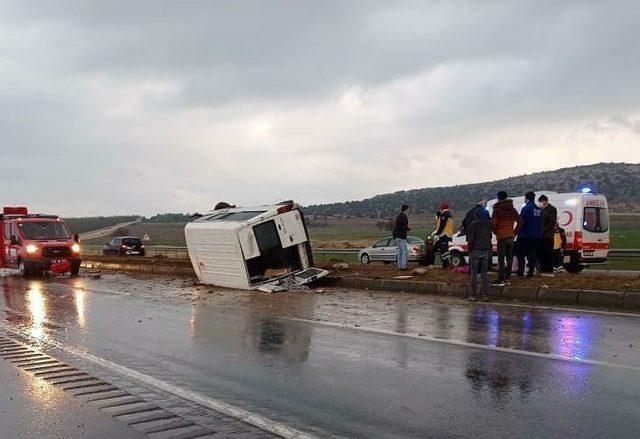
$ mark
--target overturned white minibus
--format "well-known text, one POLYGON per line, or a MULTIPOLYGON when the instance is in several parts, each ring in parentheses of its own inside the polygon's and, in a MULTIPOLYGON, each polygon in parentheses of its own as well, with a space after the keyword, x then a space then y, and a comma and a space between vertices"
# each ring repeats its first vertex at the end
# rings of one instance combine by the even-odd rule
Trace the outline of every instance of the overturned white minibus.
POLYGON ((283 279, 288 278, 295 284, 307 284, 328 274, 328 271, 313 267, 313 257, 303 213, 293 202, 288 201, 281 204, 239 208, 235 207, 212 211, 186 225, 185 230, 186 241, 190 258, 195 271, 200 282, 223 287, 272 291, 280 289, 283 279))

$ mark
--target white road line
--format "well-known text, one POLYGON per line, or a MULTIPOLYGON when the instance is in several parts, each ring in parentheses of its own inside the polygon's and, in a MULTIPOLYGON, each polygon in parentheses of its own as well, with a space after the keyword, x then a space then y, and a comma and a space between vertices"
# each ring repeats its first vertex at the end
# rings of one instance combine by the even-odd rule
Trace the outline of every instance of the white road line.
MULTIPOLYGON (((74 356, 96 364, 104 368, 168 392, 219 412, 236 419, 287 439, 319 439, 319 437, 296 429, 287 425, 250 412, 241 408, 236 407, 217 399, 211 398, 191 390, 185 389, 111 361, 97 356, 80 349, 65 345, 53 339, 50 339, 40 343, 53 346, 74 356)), ((31 338, 27 334, 0 321, 0 327, 5 331, 24 337, 31 338)))
POLYGON ((548 305, 522 304, 499 302, 485 302, 484 304, 488 306, 492 305, 497 306, 511 307, 533 309, 538 309, 550 311, 559 311, 577 313, 586 313, 603 315, 627 317, 640 318, 640 314, 631 312, 611 311, 598 310, 581 308, 577 308, 548 305))
POLYGON ((280 317, 279 320, 285 320, 348 330, 360 331, 382 335, 392 336, 437 343, 487 350, 556 360, 591 365, 604 366, 624 369, 636 371, 640 371, 640 366, 628 365, 612 363, 605 361, 585 359, 581 359, 554 354, 529 351, 515 349, 467 342, 459 340, 447 339, 403 333, 377 328, 358 326, 359 327, 338 323, 297 318, 280 317))

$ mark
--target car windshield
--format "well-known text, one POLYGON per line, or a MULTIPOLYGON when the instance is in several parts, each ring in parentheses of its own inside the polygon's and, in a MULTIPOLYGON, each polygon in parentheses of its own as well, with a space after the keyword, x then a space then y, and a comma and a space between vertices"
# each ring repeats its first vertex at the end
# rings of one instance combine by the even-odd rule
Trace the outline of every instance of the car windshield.
POLYGON ((124 238, 121 242, 125 245, 133 246, 138 245, 140 244, 140 240, 137 238, 124 238))
POLYGON ((33 222, 20 222, 18 225, 22 235, 25 239, 32 240, 58 239, 69 239, 69 234, 63 223, 56 221, 35 221, 33 222))

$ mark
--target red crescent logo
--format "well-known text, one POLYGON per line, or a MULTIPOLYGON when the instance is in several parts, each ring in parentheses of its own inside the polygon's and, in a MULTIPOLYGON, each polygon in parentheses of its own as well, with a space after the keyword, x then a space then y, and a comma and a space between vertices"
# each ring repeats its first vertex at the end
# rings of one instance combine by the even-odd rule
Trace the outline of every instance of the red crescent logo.
POLYGON ((561 212, 568 215, 568 219, 566 223, 560 225, 563 227, 564 227, 568 225, 572 222, 573 218, 573 214, 569 211, 568 211, 564 210, 566 211, 561 212))

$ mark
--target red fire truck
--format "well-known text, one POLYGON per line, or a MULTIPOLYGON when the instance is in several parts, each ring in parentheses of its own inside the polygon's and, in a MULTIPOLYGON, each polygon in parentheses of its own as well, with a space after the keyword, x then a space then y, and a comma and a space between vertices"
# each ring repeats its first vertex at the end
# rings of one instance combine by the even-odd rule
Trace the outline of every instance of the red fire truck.
POLYGON ((25 277, 41 275, 43 272, 78 274, 81 262, 80 255, 80 246, 73 238, 66 227, 64 221, 56 215, 29 214, 26 207, 4 207, 3 212, 0 216, 0 230, 2 230, 2 248, 0 252, 0 268, 9 268, 18 269, 21 275, 25 277))

